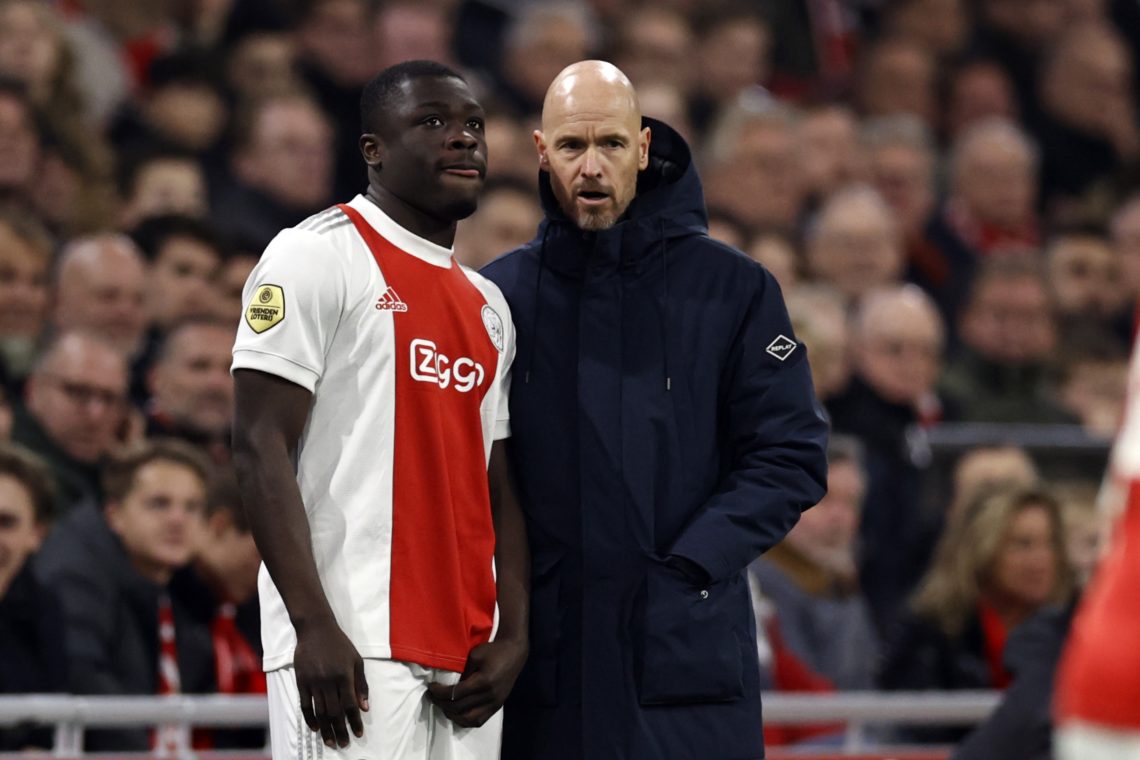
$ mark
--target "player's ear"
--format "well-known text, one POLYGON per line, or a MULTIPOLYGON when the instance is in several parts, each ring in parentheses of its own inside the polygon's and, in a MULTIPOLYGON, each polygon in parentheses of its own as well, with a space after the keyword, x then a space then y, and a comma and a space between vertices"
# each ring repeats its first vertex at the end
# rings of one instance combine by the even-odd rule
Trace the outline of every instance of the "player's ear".
POLYGON ((360 150, 366 164, 370 167, 378 170, 382 168, 383 163, 386 157, 386 147, 382 139, 377 135, 373 133, 366 133, 361 135, 359 142, 360 150))
POLYGON ((639 160, 638 165, 639 170, 643 170, 647 168, 649 159, 649 150, 651 139, 651 131, 649 127, 646 127, 641 130, 638 139, 639 160))
POLYGON ((547 171, 550 169, 547 147, 543 133, 540 129, 533 132, 533 137, 538 155, 540 168, 547 171))

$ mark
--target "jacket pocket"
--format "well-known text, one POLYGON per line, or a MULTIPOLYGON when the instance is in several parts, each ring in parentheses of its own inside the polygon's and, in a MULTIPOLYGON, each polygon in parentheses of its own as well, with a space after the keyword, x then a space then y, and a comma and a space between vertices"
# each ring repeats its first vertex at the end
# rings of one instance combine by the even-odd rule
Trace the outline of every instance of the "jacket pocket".
POLYGON ((647 705, 701 702, 729 702, 744 696, 742 652, 733 625, 731 586, 736 579, 711 584, 706 588, 695 587, 679 573, 658 563, 649 567, 644 587, 645 601, 641 654, 637 676, 640 704, 647 705))

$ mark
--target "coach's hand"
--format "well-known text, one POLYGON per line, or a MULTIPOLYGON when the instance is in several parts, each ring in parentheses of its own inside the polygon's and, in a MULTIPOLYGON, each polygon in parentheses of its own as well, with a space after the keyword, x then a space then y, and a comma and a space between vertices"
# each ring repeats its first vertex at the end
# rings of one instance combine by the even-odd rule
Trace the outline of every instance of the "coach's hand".
POLYGON ((428 684, 429 697, 444 713, 450 720, 463 727, 477 727, 482 725, 501 708, 510 692, 527 658, 528 648, 525 641, 507 640, 498 640, 477 646, 470 652, 465 670, 459 682, 453 686, 439 683, 428 684))
POLYGON ((365 677, 363 661, 354 646, 332 618, 298 627, 294 663, 302 715, 311 730, 320 732, 325 744, 330 747, 348 747, 350 740, 346 722, 356 737, 363 737, 362 711, 368 711, 368 688, 365 677))

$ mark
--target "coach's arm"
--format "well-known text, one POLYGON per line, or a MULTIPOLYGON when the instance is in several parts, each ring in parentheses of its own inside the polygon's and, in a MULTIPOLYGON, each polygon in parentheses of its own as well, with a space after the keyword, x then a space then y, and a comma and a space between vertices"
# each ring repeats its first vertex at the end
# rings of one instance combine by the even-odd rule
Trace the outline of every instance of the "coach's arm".
POLYGON ((233 439, 234 462, 252 533, 267 568, 283 600, 298 638, 293 660, 302 713, 309 728, 320 732, 326 745, 347 747, 350 741, 345 720, 358 738, 364 734, 360 711, 369 709, 362 658, 338 625, 321 585, 311 545, 310 529, 293 467, 295 452, 311 406, 312 394, 305 388, 276 376, 251 369, 238 369, 234 371, 236 404, 233 439))

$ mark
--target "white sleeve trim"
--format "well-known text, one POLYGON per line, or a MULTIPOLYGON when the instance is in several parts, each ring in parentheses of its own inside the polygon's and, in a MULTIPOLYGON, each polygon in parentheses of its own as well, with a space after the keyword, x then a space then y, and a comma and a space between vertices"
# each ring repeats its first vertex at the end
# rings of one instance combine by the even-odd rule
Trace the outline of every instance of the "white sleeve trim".
POLYGON ((231 372, 238 369, 250 369, 260 371, 277 376, 303 387, 312 393, 320 377, 318 373, 312 369, 280 356, 246 348, 234 350, 231 372))

